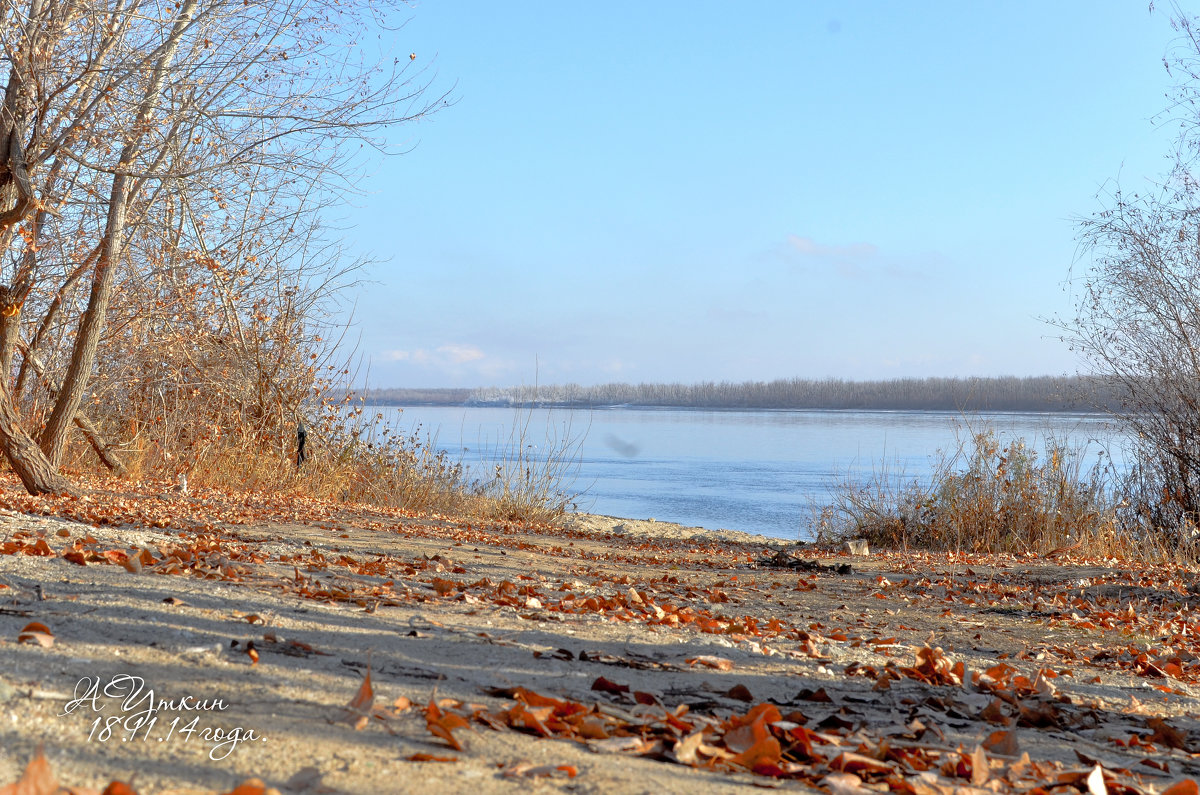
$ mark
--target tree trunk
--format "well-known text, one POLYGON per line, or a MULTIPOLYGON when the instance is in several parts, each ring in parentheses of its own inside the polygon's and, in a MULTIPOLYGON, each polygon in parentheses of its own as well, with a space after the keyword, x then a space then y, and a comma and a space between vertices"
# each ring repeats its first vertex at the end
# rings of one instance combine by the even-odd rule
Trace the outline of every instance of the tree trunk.
POLYGON ((51 463, 21 425, 16 409, 7 391, 0 386, 0 447, 29 494, 77 494, 78 492, 67 479, 58 474, 56 467, 51 463))
POLYGON ((79 327, 70 362, 58 398, 40 438, 41 449, 55 468, 61 461, 70 427, 77 413, 94 365, 96 353, 105 324, 115 271, 123 254, 126 218, 133 191, 132 179, 128 172, 140 153, 140 144, 150 120, 158 105, 168 71, 179 45, 192 20, 198 0, 185 0, 178 13, 170 35, 162 48, 151 79, 142 98, 136 120, 130 129, 137 132, 124 146, 112 184, 106 225, 88 304, 79 327))
MULTIPOLYGON (((81 430, 89 444, 106 467, 118 475, 125 475, 127 468, 113 450, 113 446, 104 439, 87 416, 78 410, 74 418, 74 424, 81 430)), ((22 344, 23 366, 28 365, 44 383, 51 400, 56 400, 60 390, 58 385, 46 377, 45 368, 37 356, 33 354, 28 346, 22 344)))
POLYGON ((39 350, 52 327, 65 302, 78 281, 94 265, 94 261, 101 251, 101 247, 96 245, 81 264, 75 268, 59 288, 41 320, 31 342, 23 346, 24 354, 13 394, 14 400, 19 401, 25 391, 28 375, 32 368, 30 357, 36 355, 32 352, 39 350))
POLYGON ((41 450, 55 468, 60 464, 65 447, 68 432, 80 405, 91 373, 109 305, 116 263, 113 258, 121 256, 128 196, 128 176, 118 174, 114 179, 105 238, 94 276, 88 304, 79 327, 70 362, 57 400, 41 436, 41 450))

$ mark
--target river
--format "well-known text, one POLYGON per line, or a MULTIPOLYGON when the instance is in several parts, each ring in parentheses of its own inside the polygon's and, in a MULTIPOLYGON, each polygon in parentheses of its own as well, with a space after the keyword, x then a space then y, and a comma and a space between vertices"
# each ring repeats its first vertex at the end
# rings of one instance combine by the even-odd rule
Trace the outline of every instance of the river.
POLYGON ((573 489, 579 492, 578 510, 628 518, 648 518, 708 528, 741 530, 784 539, 804 538, 815 508, 829 503, 834 488, 847 480, 863 483, 885 468, 890 476, 928 478, 939 450, 953 453, 977 431, 992 428, 1003 442, 1023 437, 1031 447, 1042 450, 1050 439, 1083 449, 1089 463, 1105 448, 1120 463, 1119 443, 1102 415, 1016 413, 965 415, 947 412, 881 411, 761 411, 653 409, 617 407, 589 410, 411 406, 381 408, 399 428, 433 436, 436 445, 481 474, 491 472, 497 459, 521 447, 535 460, 564 454, 572 461, 573 489))

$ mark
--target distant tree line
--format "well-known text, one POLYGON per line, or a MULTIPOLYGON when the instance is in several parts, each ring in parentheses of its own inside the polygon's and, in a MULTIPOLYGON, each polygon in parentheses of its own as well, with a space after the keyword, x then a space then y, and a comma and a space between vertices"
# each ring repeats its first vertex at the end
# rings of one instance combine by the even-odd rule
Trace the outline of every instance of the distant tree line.
POLYGON ((372 403, 399 405, 545 405, 595 408, 625 406, 719 409, 801 409, 1079 412, 1106 411, 1118 406, 1116 396, 1104 380, 1085 376, 1019 376, 968 378, 913 378, 867 381, 835 379, 781 379, 770 381, 639 384, 614 383, 592 386, 573 384, 526 387, 463 389, 380 389, 367 391, 366 396, 372 403))
POLYGON ((370 389, 361 393, 367 402, 377 405, 464 405, 473 397, 475 390, 467 388, 390 388, 388 389, 370 389))

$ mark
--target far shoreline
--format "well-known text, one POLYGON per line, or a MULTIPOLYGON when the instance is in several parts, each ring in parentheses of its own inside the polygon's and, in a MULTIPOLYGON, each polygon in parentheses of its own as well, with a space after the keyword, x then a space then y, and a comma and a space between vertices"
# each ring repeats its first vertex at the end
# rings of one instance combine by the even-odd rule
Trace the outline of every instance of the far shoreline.
POLYGON ((1067 408, 991 409, 926 408, 836 407, 764 407, 742 406, 686 406, 651 404, 629 404, 601 405, 539 402, 535 403, 474 403, 377 401, 365 399, 365 405, 383 408, 438 408, 540 410, 617 411, 743 412, 763 412, 866 413, 955 414, 966 415, 1066 415, 1090 417, 1109 416, 1109 412, 1097 409, 1067 408))
POLYGON ((371 405, 554 408, 593 410, 617 408, 639 409, 781 411, 938 411, 968 413, 1102 413, 1120 408, 1122 393, 1104 379, 1094 376, 1043 376, 935 377, 863 381, 793 378, 768 381, 677 383, 613 383, 589 386, 574 384, 492 387, 433 387, 373 388, 350 394, 371 405))

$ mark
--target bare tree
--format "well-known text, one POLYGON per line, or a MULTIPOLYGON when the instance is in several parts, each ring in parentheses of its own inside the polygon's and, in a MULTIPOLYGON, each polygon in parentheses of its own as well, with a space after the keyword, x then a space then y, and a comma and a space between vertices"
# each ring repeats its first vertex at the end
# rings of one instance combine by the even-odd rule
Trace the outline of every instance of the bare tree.
POLYGON ((336 301, 354 277, 358 261, 345 256, 331 230, 323 229, 318 208, 306 206, 304 197, 286 196, 286 185, 249 183, 256 187, 212 210, 204 236, 197 237, 189 211, 177 218, 170 212, 139 236, 120 293, 114 297, 108 335, 99 352, 100 365, 91 387, 100 417, 109 427, 135 423, 136 448, 144 454, 150 441, 152 464, 188 472, 213 451, 238 451, 245 459, 272 448, 281 460, 290 454, 293 425, 304 402, 319 396, 334 367, 336 344, 343 327, 337 320, 336 301))
POLYGON ((1133 500, 1137 519, 1154 528, 1174 532, 1200 525, 1200 205, 1194 185, 1182 163, 1165 186, 1148 194, 1127 195, 1116 189, 1109 195, 1107 208, 1081 223, 1081 242, 1091 261, 1079 280, 1081 290, 1076 316, 1066 325, 1067 340, 1106 385, 1117 419, 1134 447, 1133 500))
MULTIPOLYGON (((0 296, 0 448, 31 493, 70 490, 56 470, 98 367, 119 278, 133 289, 162 276, 224 297, 226 321, 232 333, 238 314, 229 300, 258 269, 246 266, 255 227, 304 231, 306 217, 354 184, 357 151, 364 145, 380 149, 385 130, 446 104, 444 96, 430 97, 407 60, 369 52, 361 43, 396 11, 387 0, 339 4, 308 0, 0 0, 0 56, 8 72, 0 115, 0 255, 5 256, 0 296), (248 240, 235 239, 229 207, 245 210, 240 231, 248 240), (48 389, 34 396, 28 387, 36 380, 48 389)), ((281 381, 282 365, 265 381, 281 381)), ((291 279, 293 306, 301 288, 291 279)), ((275 273, 289 265, 274 259, 275 273)))
POLYGON ((1176 11, 1173 24, 1182 35, 1165 65, 1179 81, 1170 117, 1182 122, 1173 169, 1161 183, 1133 193, 1115 187, 1102 195, 1103 209, 1080 223, 1080 240, 1085 263, 1074 279, 1080 290, 1075 317, 1060 323, 1070 344, 1105 383, 1117 407, 1116 416, 1135 446, 1132 499, 1137 520, 1155 529, 1174 533, 1181 544, 1190 537, 1190 529, 1200 525, 1200 189, 1195 170, 1200 149, 1200 114, 1194 101, 1200 91, 1200 40, 1195 31, 1196 21, 1176 11))

